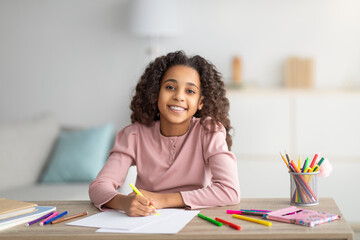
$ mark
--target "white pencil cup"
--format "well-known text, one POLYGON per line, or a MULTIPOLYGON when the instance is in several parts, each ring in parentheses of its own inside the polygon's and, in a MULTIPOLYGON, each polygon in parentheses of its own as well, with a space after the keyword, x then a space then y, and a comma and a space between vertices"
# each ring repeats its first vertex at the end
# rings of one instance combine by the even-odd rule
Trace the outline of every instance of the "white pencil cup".
POLYGON ((305 206, 310 206, 319 204, 318 197, 318 170, 317 172, 303 173, 290 172, 290 201, 292 205, 305 206))

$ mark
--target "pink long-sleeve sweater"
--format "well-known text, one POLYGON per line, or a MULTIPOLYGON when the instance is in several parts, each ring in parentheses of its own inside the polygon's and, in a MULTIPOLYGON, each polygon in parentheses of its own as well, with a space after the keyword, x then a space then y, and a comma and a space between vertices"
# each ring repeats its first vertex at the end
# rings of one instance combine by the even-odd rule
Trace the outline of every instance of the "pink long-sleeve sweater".
POLYGON ((240 194, 236 158, 228 149, 225 138, 227 134, 223 126, 215 132, 208 132, 197 118, 192 118, 188 131, 184 135, 175 137, 165 137, 160 132, 160 122, 156 121, 151 127, 136 123, 127 126, 117 134, 115 144, 105 165, 96 178, 89 186, 89 196, 94 205, 102 210, 102 206, 113 198, 124 182, 129 166, 137 165, 137 175, 136 186, 140 189, 158 193, 169 193, 180 192, 185 204, 191 209, 238 204, 240 200, 240 194))

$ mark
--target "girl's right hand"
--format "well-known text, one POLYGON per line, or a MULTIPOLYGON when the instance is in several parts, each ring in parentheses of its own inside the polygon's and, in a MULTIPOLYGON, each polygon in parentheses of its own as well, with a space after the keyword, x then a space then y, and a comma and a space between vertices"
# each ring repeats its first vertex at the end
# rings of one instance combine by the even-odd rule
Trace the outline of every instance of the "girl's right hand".
POLYGON ((125 196, 121 199, 122 203, 121 205, 123 206, 122 209, 128 216, 138 217, 139 216, 147 216, 155 213, 154 209, 150 207, 151 201, 144 197, 136 194, 134 193, 130 193, 129 195, 125 196))
POLYGON ((141 216, 146 216, 150 215, 156 211, 154 209, 150 207, 150 204, 153 204, 150 200, 142 196, 138 195, 134 193, 129 193, 131 194, 127 195, 118 194, 107 203, 105 205, 106 207, 119 210, 123 210, 128 216, 132 216, 136 217, 141 216))

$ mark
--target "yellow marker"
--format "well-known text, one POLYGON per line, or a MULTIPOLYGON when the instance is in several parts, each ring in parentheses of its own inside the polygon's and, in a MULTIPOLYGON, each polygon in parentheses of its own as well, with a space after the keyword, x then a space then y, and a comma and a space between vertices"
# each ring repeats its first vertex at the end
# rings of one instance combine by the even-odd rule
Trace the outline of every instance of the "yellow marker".
POLYGON ((311 172, 315 172, 318 171, 319 167, 320 166, 316 165, 311 169, 311 172))
POLYGON ((253 218, 247 217, 241 215, 235 214, 231 215, 235 218, 252 222, 265 225, 270 227, 273 224, 270 222, 266 221, 253 218))
POLYGON ((301 169, 301 156, 299 154, 298 164, 298 168, 301 169))
MULTIPOLYGON (((145 196, 131 183, 129 184, 132 189, 133 189, 135 193, 143 197, 145 196)), ((149 206, 152 207, 155 211, 155 215, 159 215, 159 214, 156 210, 156 208, 152 205, 149 206)))
MULTIPOLYGON (((314 167, 310 169, 311 168, 307 168, 309 169, 307 173, 311 173, 316 172, 318 171, 319 167, 320 166, 316 165, 314 167)), ((310 175, 306 176, 305 175, 307 183, 309 183, 312 179, 314 175, 312 175, 308 176, 310 175)))

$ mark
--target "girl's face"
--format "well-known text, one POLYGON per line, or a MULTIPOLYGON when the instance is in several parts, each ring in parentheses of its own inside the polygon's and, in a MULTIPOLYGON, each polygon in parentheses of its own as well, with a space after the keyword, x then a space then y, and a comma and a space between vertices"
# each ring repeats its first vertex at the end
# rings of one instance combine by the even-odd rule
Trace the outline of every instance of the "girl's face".
POLYGON ((191 119, 196 112, 201 109, 203 105, 201 94, 200 76, 196 70, 187 66, 178 65, 170 68, 166 71, 161 81, 158 99, 158 108, 160 112, 160 117, 161 133, 166 136, 179 136, 185 134, 189 126, 191 119))

